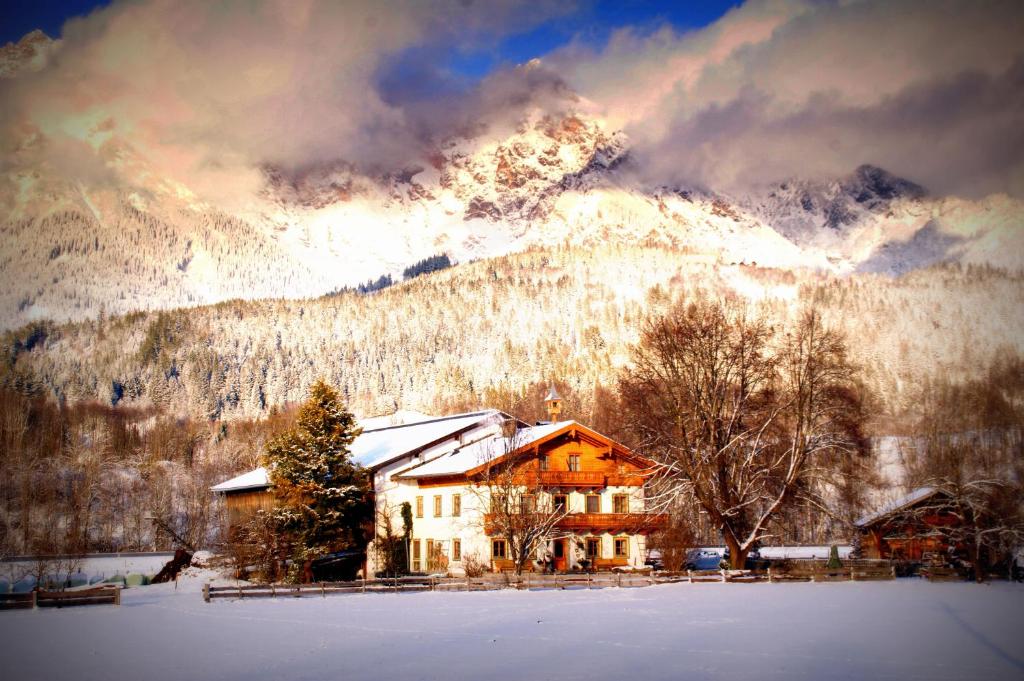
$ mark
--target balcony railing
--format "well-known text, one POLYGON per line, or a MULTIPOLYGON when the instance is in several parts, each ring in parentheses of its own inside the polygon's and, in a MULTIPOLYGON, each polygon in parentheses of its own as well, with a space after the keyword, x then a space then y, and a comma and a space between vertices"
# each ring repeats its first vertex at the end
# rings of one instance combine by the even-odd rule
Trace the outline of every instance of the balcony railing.
POLYGON ((642 513, 570 513, 556 523, 558 528, 568 530, 583 530, 606 531, 626 530, 633 531, 647 531, 661 529, 668 525, 668 514, 642 513))
POLYGON ((537 471, 539 483, 543 485, 575 487, 604 487, 606 483, 605 474, 599 471, 548 471, 537 471))

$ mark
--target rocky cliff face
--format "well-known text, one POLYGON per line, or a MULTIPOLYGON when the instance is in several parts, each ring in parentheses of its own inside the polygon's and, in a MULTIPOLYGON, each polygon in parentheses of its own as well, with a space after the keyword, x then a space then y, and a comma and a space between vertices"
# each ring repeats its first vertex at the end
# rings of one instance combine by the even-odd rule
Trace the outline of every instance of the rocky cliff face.
MULTIPOLYGON (((665 245, 721 263, 756 263, 767 267, 898 273, 940 261, 983 262, 1017 269, 1024 258, 1021 203, 1000 195, 977 201, 931 196, 914 183, 867 164, 840 178, 797 178, 739 197, 683 186, 652 186, 640 180, 644 159, 631 153, 627 136, 571 105, 557 115, 537 108, 526 111, 513 122, 478 121, 469 131, 428 145, 415 162, 398 171, 372 175, 343 160, 292 170, 266 163, 238 182, 231 209, 205 197, 201 180, 167 178, 119 133, 116 120, 98 121, 84 135, 104 164, 102 180, 64 176, 45 161, 46 135, 38 128, 13 131, 15 163, 0 169, 0 203, 6 214, 0 226, 5 245, 0 257, 0 326, 10 327, 38 318, 76 319, 131 310, 211 303, 230 298, 309 297, 399 272, 411 263, 442 252, 461 262, 500 255, 534 246, 621 244, 665 245)), ((52 42, 33 33, 0 53, 0 77, 20 77, 44 63, 52 42)))

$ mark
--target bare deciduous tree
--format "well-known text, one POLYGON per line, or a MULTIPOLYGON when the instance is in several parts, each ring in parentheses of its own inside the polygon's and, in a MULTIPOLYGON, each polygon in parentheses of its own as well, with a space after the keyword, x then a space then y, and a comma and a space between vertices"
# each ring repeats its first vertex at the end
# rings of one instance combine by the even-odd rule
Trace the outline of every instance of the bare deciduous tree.
POLYGON ((477 499, 479 508, 487 510, 483 517, 485 532, 493 538, 505 540, 506 559, 510 561, 514 572, 519 575, 549 541, 566 535, 557 531, 557 524, 569 513, 564 505, 556 505, 554 496, 545 490, 541 482, 539 459, 528 451, 522 451, 525 439, 515 420, 510 420, 503 425, 504 435, 487 443, 491 448, 487 456, 486 466, 474 482, 472 489, 477 499))
POLYGON ((642 449, 660 464, 662 497, 670 499, 681 493, 691 495, 722 533, 733 565, 742 567, 748 552, 769 535, 768 522, 785 507, 802 499, 806 503, 818 503, 829 475, 843 459, 867 451, 860 429, 864 417, 851 364, 847 360, 842 337, 825 327, 814 310, 806 313, 793 330, 782 336, 761 317, 753 316, 740 305, 703 300, 676 306, 665 316, 647 321, 631 364, 620 380, 620 395, 642 449))
POLYGON ((915 452, 909 458, 909 480, 913 486, 930 486, 940 492, 910 511, 919 520, 925 517, 942 518, 943 522, 926 524, 927 532, 940 535, 967 565, 978 581, 983 580, 989 568, 1002 560, 1010 568, 1010 557, 1024 542, 1024 435, 1022 428, 1024 413, 1024 364, 1016 357, 994 363, 985 378, 958 384, 943 383, 921 398, 925 408, 917 428, 915 452))

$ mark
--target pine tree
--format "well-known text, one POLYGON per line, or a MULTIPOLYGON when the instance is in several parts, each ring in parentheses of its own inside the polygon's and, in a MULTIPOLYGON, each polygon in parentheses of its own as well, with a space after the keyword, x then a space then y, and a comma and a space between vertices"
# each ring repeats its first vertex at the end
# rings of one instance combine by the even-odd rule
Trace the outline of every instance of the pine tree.
POLYGON ((839 557, 838 548, 835 544, 830 547, 829 558, 826 564, 826 568, 830 570, 836 570, 841 569, 842 565, 839 557))
POLYGON ((368 473, 350 460, 349 447, 360 432, 353 415, 344 408, 336 391, 321 379, 310 388, 310 397, 298 411, 295 427, 269 442, 266 449, 266 462, 276 503, 274 515, 292 548, 292 567, 288 576, 294 581, 311 579, 310 565, 313 560, 342 549, 365 548, 367 541, 367 527, 372 527, 373 505, 369 492, 370 487, 368 473))

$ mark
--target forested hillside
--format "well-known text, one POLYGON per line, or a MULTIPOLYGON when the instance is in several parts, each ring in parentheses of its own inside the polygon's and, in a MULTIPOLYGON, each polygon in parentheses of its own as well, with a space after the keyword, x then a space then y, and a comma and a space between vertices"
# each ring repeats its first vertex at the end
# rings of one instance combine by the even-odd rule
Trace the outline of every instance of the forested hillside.
POLYGON ((916 271, 896 279, 883 275, 830 276, 822 273, 721 265, 676 249, 608 246, 595 249, 550 248, 460 265, 365 295, 352 292, 306 300, 231 301, 211 306, 117 316, 72 324, 36 323, 4 335, 0 382, 21 392, 126 406, 157 406, 170 413, 212 418, 253 417, 302 398, 311 382, 321 376, 340 389, 358 415, 386 413, 401 407, 439 413, 550 380, 563 381, 581 395, 579 409, 589 412, 596 385, 611 386, 643 319, 676 299, 697 295, 740 296, 769 317, 787 320, 804 305, 818 305, 827 322, 846 331, 853 358, 862 366, 864 379, 885 412, 903 410, 921 386, 934 378, 971 377, 1003 351, 1024 351, 1021 312, 1024 308, 1023 277, 984 267, 945 266, 916 271))

